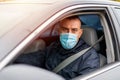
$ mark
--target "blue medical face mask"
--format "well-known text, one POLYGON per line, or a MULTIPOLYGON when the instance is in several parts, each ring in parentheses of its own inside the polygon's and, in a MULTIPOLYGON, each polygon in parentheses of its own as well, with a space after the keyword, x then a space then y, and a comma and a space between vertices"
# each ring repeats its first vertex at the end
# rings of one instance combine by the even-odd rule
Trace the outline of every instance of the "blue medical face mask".
POLYGON ((77 35, 70 33, 61 33, 60 36, 60 41, 63 48, 69 50, 67 49, 72 49, 74 46, 75 48, 75 46, 77 43, 77 35))

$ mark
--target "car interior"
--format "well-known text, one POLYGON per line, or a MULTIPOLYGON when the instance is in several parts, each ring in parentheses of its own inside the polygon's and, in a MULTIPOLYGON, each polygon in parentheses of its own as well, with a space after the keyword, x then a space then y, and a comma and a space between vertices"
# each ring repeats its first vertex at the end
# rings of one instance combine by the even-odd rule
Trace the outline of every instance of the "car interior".
MULTIPOLYGON (((94 14, 87 14, 85 15, 80 15, 79 17, 82 22, 82 29, 84 30, 83 33, 82 38, 87 44, 91 45, 95 43, 100 37, 104 35, 102 27, 100 21, 99 16, 94 14), (92 17, 93 21, 90 20, 92 17)), ((25 49, 23 53, 27 53, 25 54, 33 52, 40 50, 43 50, 53 42, 57 40, 59 40, 59 36, 57 32, 58 27, 59 27, 57 23, 55 24, 51 27, 49 28, 41 34, 39 38, 34 41, 31 45, 26 48, 28 49, 25 49)), ((103 39, 92 48, 95 48, 98 53, 99 53, 100 57, 100 65, 101 67, 105 65, 106 63, 107 65, 106 52, 105 54, 106 50, 105 52, 106 47, 105 43, 105 39, 103 39)))
MULTIPOLYGON (((97 42, 97 44, 95 44, 95 46, 92 47, 96 49, 95 50, 99 53, 100 59, 100 67, 102 67, 106 65, 107 63, 106 48, 105 40, 104 35, 103 26, 102 28, 101 23, 98 15, 94 14, 87 14, 83 15, 80 15, 79 17, 82 22, 82 25, 83 33, 81 38, 89 45, 91 46, 92 45, 97 42), (103 37, 102 40, 101 39, 98 43, 97 41, 102 37, 103 37), (93 21, 91 21, 91 19, 88 18, 92 18, 92 20, 95 20, 93 21)), ((32 52, 34 52, 40 50, 45 50, 45 48, 51 44, 53 42, 60 39, 59 38, 59 37, 57 29, 58 29, 59 26, 56 22, 55 24, 51 26, 47 29, 36 39, 29 45, 28 46, 25 50, 21 51, 25 54, 28 54, 32 52)))

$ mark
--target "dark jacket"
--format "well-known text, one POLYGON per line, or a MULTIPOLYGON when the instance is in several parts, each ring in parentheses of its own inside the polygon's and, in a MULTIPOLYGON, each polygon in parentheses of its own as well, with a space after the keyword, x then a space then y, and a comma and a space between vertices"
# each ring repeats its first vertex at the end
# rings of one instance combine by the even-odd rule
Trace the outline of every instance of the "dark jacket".
MULTIPOLYGON (((59 41, 53 43, 48 47, 47 48, 44 52, 39 51, 31 54, 23 55, 16 60, 17 64, 18 63, 20 62, 29 64, 41 67, 43 67, 51 71, 60 63, 67 58, 72 55, 78 53, 76 52, 80 52, 80 51, 89 47, 83 40, 79 40, 78 44, 72 49, 70 50, 66 50, 63 48, 62 47, 59 41), (28 59, 29 58, 31 59, 28 59)), ((100 61, 99 56, 95 50, 96 49, 92 49, 90 50, 76 60, 74 61, 59 72, 57 73, 63 76, 64 78, 69 79, 76 77, 76 76, 85 74, 97 69, 98 68, 100 67, 100 61)))

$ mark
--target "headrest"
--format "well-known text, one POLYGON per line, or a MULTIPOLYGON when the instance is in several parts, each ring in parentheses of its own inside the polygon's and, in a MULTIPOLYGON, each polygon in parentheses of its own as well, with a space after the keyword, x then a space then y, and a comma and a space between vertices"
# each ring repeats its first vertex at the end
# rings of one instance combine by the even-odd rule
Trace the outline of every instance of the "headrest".
MULTIPOLYGON (((82 25, 83 32, 82 37, 82 38, 87 44, 91 45, 95 43, 98 39, 97 35, 96 30, 90 27, 86 26, 84 26, 82 25)), ((97 51, 101 50, 100 49, 99 43, 94 46, 94 47, 96 50, 97 51)))
POLYGON ((31 43, 23 52, 24 53, 30 53, 40 50, 44 50, 46 46, 45 41, 41 39, 37 39, 31 43))

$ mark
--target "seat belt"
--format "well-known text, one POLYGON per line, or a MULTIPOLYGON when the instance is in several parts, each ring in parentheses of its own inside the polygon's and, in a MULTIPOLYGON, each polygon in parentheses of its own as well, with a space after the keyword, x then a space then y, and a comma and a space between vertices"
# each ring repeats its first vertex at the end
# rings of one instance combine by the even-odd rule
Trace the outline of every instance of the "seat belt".
POLYGON ((100 37, 94 44, 87 48, 69 57, 63 61, 57 66, 53 69, 53 72, 57 73, 58 72, 64 68, 77 59, 82 55, 86 53, 88 51, 98 43, 102 40, 103 40, 104 36, 104 35, 100 37))

